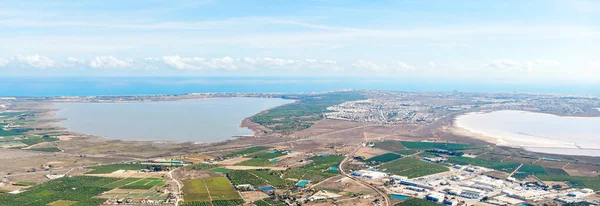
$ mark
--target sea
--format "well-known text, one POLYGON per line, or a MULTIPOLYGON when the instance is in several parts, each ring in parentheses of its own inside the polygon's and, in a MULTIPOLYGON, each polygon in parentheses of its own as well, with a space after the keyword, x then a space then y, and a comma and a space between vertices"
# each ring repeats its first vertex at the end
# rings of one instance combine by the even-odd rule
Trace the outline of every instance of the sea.
POLYGON ((378 77, 222 77, 203 77, 196 76, 192 77, 0 77, 0 96, 77 96, 173 94, 216 92, 285 92, 289 93, 304 92, 319 92, 348 89, 439 92, 455 91, 472 92, 526 92, 564 94, 600 95, 600 85, 578 85, 526 83, 492 83, 488 81, 476 81, 448 80, 432 78, 378 77))
POLYGON ((73 132, 123 140, 173 141, 178 142, 218 142, 246 135, 252 135, 252 131, 246 128, 241 128, 240 124, 244 118, 248 117, 267 109, 285 104, 295 102, 290 100, 275 98, 239 98, 214 98, 191 100, 115 103, 55 103, 55 107, 60 110, 56 113, 58 118, 66 118, 58 124, 73 132))

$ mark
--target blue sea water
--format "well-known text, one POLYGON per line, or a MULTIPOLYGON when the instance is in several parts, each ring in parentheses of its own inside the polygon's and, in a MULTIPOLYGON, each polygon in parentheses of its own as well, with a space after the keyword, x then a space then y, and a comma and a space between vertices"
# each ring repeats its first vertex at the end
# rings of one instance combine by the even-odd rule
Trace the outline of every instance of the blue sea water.
POLYGON ((600 85, 580 85, 517 83, 495 83, 449 80, 372 77, 368 78, 354 77, 0 77, 0 96, 86 96, 111 95, 175 94, 210 92, 319 92, 346 89, 357 89, 407 91, 452 91, 457 90, 467 92, 529 92, 562 94, 566 93, 573 94, 579 94, 600 95, 600 85))

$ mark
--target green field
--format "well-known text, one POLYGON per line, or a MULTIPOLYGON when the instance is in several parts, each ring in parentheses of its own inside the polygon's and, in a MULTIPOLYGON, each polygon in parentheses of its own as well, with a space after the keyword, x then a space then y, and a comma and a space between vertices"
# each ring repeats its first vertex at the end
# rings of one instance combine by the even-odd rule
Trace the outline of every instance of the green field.
POLYGON ((19 141, 4 141, 0 142, 0 148, 18 148, 27 147, 28 145, 23 143, 19 141))
POLYGON ((448 161, 454 164, 465 165, 472 165, 484 167, 492 169, 509 173, 513 172, 520 164, 521 163, 515 162, 503 162, 496 160, 489 160, 476 158, 460 157, 450 157, 448 161))
POLYGON ((48 152, 61 152, 61 150, 59 148, 55 147, 47 147, 43 148, 33 148, 28 150, 32 150, 37 151, 48 152))
POLYGON ((224 156, 225 157, 232 157, 244 155, 251 154, 256 152, 265 150, 270 148, 271 147, 261 146, 256 146, 249 148, 236 152, 231 153, 224 156))
POLYGON ((267 152, 261 152, 248 156, 253 158, 252 159, 241 162, 235 165, 248 166, 267 166, 276 163, 276 161, 271 161, 271 159, 279 157, 285 155, 285 153, 279 152, 273 152, 275 153, 267 152))
POLYGON ((414 149, 418 149, 422 150, 429 149, 435 149, 454 150, 461 150, 479 148, 476 146, 467 144, 447 143, 427 142, 414 142, 402 141, 401 143, 407 148, 414 149))
POLYGON ((140 164, 109 164, 111 165, 107 165, 88 167, 94 170, 85 173, 88 174, 106 174, 114 172, 120 170, 137 170, 146 169, 150 167, 152 165, 140 164))
POLYGON ((48 206, 69 206, 73 205, 77 203, 77 201, 60 200, 56 201, 52 203, 48 204, 48 206))
POLYGON ((280 177, 282 171, 260 170, 231 170, 227 175, 234 185, 249 184, 259 187, 258 186, 272 185, 278 188, 283 188, 292 186, 296 183, 293 181, 285 180, 280 177))
POLYGON ((220 166, 215 164, 211 164, 197 163, 199 164, 195 164, 184 166, 184 169, 201 170, 208 170, 219 167, 220 166))
POLYGON ((379 164, 395 160, 401 158, 401 155, 400 155, 393 153, 388 153, 384 154, 372 157, 368 159, 364 160, 364 162, 369 162, 367 163, 375 162, 375 164, 379 164))
POLYGON ((215 169, 211 169, 208 171, 214 172, 225 173, 225 174, 229 172, 230 170, 231 172, 231 170, 224 168, 213 168, 215 169))
POLYGON ((396 140, 386 140, 382 142, 376 142, 374 147, 392 152, 397 152, 402 151, 406 149, 403 144, 396 140))
POLYGON ((0 205, 12 206, 33 205, 46 205, 61 200, 72 201, 76 201, 75 205, 80 206, 99 205, 105 201, 104 199, 98 199, 93 197, 114 188, 111 188, 104 186, 121 179, 115 178, 85 176, 77 176, 75 177, 64 177, 59 179, 51 180, 45 183, 33 187, 22 193, 14 195, 8 194, 0 194, 0 205))
POLYGON ((409 199, 404 201, 400 203, 395 204, 394 206, 438 206, 440 205, 429 201, 417 198, 411 198, 409 199))
POLYGON ((545 168, 546 172, 550 175, 561 176, 569 176, 569 174, 565 171, 563 169, 557 168, 545 168))
POLYGON ((164 186, 166 181, 166 179, 156 178, 146 178, 139 180, 129 184, 124 185, 118 188, 127 189, 149 189, 156 186, 164 186))
POLYGON ((595 190, 600 190, 600 177, 585 177, 575 176, 553 175, 537 175, 537 177, 545 181, 562 181, 566 182, 573 187, 578 188, 589 188, 595 190))
POLYGON ((241 199, 241 197, 226 177, 215 177, 213 178, 209 178, 203 179, 205 183, 205 184, 209 189, 210 195, 213 201, 214 200, 222 200, 241 199))
POLYGON ((285 206, 287 205, 279 201, 274 200, 270 198, 266 198, 264 199, 258 200, 253 203, 257 206, 285 206))
POLYGON ((267 127, 276 132, 286 134, 290 134, 294 132, 309 128, 314 122, 323 119, 322 112, 327 111, 327 107, 334 105, 340 104, 347 101, 352 101, 365 99, 365 97, 359 93, 347 92, 335 92, 333 93, 329 93, 291 96, 281 96, 285 99, 294 99, 298 100, 297 102, 276 107, 264 112, 255 115, 251 117, 251 120, 256 123, 267 127))
POLYGON ((549 174, 547 172, 542 166, 530 164, 523 164, 519 169, 513 176, 514 178, 521 179, 525 179, 527 176, 532 175, 545 175, 549 174))
POLYGON ((293 168, 286 171, 283 176, 285 178, 299 179, 304 179, 309 180, 313 183, 317 183, 326 179, 334 176, 340 173, 337 171, 332 171, 328 168, 333 167, 338 167, 340 163, 344 158, 344 156, 338 155, 329 155, 324 157, 318 156, 314 156, 307 159, 313 162, 306 165, 302 166, 298 168, 293 168))
POLYGON ((437 164, 430 163, 413 158, 407 157, 390 162, 383 165, 380 168, 384 171, 394 174, 411 178, 419 177, 438 173, 443 172, 450 171, 447 167, 437 164))
POLYGON ((185 203, 182 205, 229 205, 237 203, 239 204, 242 203, 241 197, 231 184, 227 178, 223 177, 215 177, 213 178, 195 179, 183 181, 184 186, 183 190, 185 203))
POLYGON ((118 188, 126 185, 137 181, 141 179, 139 178, 125 178, 111 183, 103 186, 104 187, 114 188, 118 188))

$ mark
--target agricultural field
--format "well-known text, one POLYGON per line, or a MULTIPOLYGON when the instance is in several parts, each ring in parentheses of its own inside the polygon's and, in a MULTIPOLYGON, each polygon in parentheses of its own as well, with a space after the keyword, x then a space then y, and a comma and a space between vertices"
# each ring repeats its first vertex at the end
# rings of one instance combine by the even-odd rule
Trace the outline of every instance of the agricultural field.
POLYGON ((264 170, 231 170, 227 175, 234 185, 246 184, 250 184, 255 186, 259 186, 270 185, 280 188, 289 187, 296 183, 293 181, 285 180, 280 177, 281 173, 280 171, 264 170))
POLYGON ((525 179, 527 176, 532 175, 546 175, 548 174, 546 170, 542 167, 538 165, 530 164, 525 164, 521 166, 513 176, 514 178, 521 179, 525 179))
POLYGON ((279 201, 274 200, 270 198, 266 198, 264 199, 258 200, 253 203, 257 206, 284 206, 287 205, 279 201))
POLYGON ((104 185, 104 187, 115 188, 119 188, 126 185, 137 181, 141 179, 139 178, 125 178, 111 183, 106 185, 104 185))
POLYGON ((224 157, 232 157, 241 156, 254 153, 257 152, 265 150, 270 148, 271 147, 263 146, 255 146, 250 148, 249 148, 236 152, 225 155, 224 157))
POLYGON ((73 205, 101 205, 106 199, 98 199, 93 197, 114 188, 104 187, 108 185, 121 179, 115 178, 83 176, 76 176, 74 177, 64 177, 59 179, 51 180, 45 183, 33 187, 22 193, 14 195, 8 194, 0 194, 0 205, 12 206, 29 205, 46 205, 61 200, 78 202, 73 205))
POLYGON ((330 170, 331 167, 337 167, 344 158, 343 156, 339 155, 329 155, 323 157, 319 156, 315 156, 307 159, 313 162, 306 165, 296 168, 290 169, 284 173, 283 177, 285 178, 298 179, 296 180, 304 179, 309 180, 314 183, 316 183, 339 174, 339 172, 330 170))
POLYGON ((393 153, 388 153, 381 155, 377 156, 364 160, 364 162, 371 163, 372 161, 376 165, 383 163, 388 162, 401 158, 401 155, 393 153))
POLYGON ((589 188, 595 190, 600 190, 600 177, 583 177, 575 176, 553 175, 538 175, 537 177, 545 181, 561 181, 565 182, 572 187, 579 188, 589 188))
POLYGON ((434 149, 455 150, 464 150, 469 149, 480 148, 477 146, 466 144, 448 143, 428 142, 413 142, 403 141, 401 142, 406 148, 413 149, 418 149, 422 150, 429 149, 434 149))
POLYGON ((151 167, 151 165, 141 164, 109 164, 111 165, 94 166, 89 168, 93 169, 93 170, 86 173, 87 174, 107 174, 112 173, 119 170, 137 170, 146 169, 150 167, 151 167))
POLYGON ((61 200, 57 200, 59 201, 56 201, 52 203, 48 204, 48 206, 69 206, 73 205, 77 203, 77 201, 61 200))
POLYGON ((272 159, 278 157, 283 156, 286 154, 279 151, 273 151, 275 152, 268 151, 270 152, 262 152, 251 155, 252 159, 241 162, 235 165, 244 166, 266 166, 271 165, 277 162, 278 161, 272 159))
POLYGON ((545 168, 545 169, 548 174, 548 175, 561 176, 569 176, 569 174, 565 171, 563 169, 557 168, 545 168))
POLYGON ((43 148, 32 148, 28 150, 32 150, 35 151, 50 152, 61 152, 61 150, 59 148, 55 147, 47 147, 43 148))
POLYGON ((425 200, 417 198, 411 198, 409 199, 404 201, 396 204, 393 206, 439 206, 438 204, 425 200))
POLYGON ((437 164, 430 163, 413 158, 407 157, 390 162, 385 164, 381 166, 382 171, 384 171, 401 176, 405 176, 409 178, 414 178, 434 174, 449 171, 447 167, 437 164))
POLYGON ((222 173, 226 174, 230 172, 228 171, 232 171, 231 170, 224 168, 213 168, 215 169, 211 169, 208 171, 222 173))
POLYGON ((165 179, 157 178, 145 178, 140 180, 139 180, 123 186, 122 186, 118 188, 127 189, 148 189, 152 188, 156 186, 164 186, 166 181, 165 179))
POLYGON ((392 152, 397 152, 402 151, 406 149, 403 144, 399 141, 395 140, 387 140, 380 142, 376 142, 374 147, 380 149, 386 150, 392 152))
POLYGON ((314 122, 323 119, 322 113, 328 111, 327 107, 339 104, 348 101, 352 101, 365 99, 365 97, 359 93, 345 92, 337 92, 333 93, 329 93, 291 96, 282 96, 282 98, 289 99, 295 99, 300 100, 294 103, 288 104, 273 108, 265 112, 262 112, 251 117, 252 122, 262 125, 278 133, 287 134, 306 129, 312 126, 314 122))
POLYGON ((19 148, 26 147, 29 146, 19 141, 0 141, 0 148, 19 148))
POLYGON ((503 162, 496 160, 489 160, 476 158, 460 157, 450 157, 448 160, 450 163, 462 165, 472 165, 484 167, 492 169, 509 173, 513 172, 520 164, 521 163, 515 162, 503 162))
POLYGON ((233 187, 227 178, 223 177, 216 177, 212 178, 197 179, 185 180, 183 181, 184 186, 183 190, 185 203, 182 205, 235 205, 244 203, 239 194, 233 187))

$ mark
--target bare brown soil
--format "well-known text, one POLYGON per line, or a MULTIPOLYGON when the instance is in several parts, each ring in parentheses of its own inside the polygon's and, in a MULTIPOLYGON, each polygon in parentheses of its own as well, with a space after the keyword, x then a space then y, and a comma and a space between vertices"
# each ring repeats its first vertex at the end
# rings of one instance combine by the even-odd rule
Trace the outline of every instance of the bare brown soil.
POLYGON ((240 193, 245 201, 248 202, 252 202, 263 199, 270 197, 268 195, 260 191, 247 191, 245 192, 240 192, 240 193))

